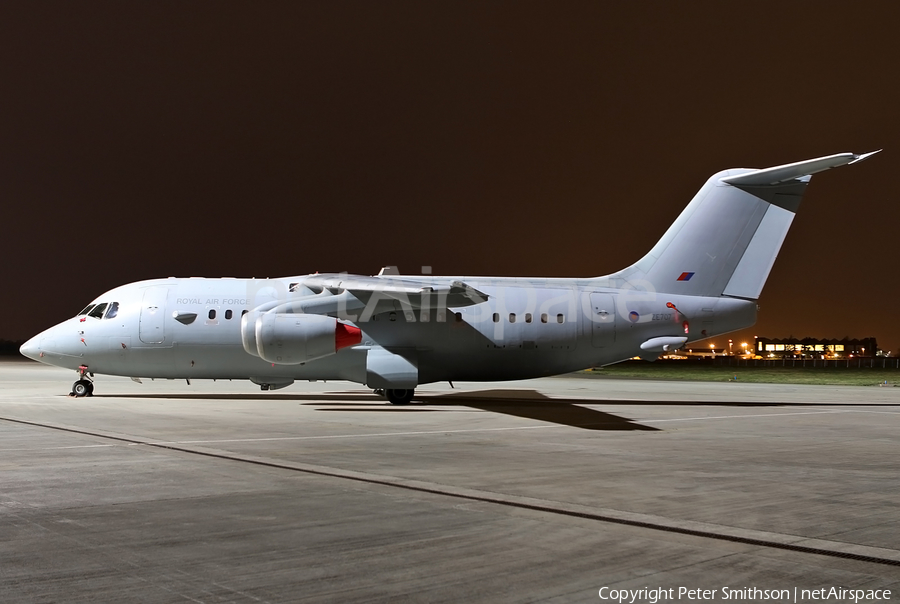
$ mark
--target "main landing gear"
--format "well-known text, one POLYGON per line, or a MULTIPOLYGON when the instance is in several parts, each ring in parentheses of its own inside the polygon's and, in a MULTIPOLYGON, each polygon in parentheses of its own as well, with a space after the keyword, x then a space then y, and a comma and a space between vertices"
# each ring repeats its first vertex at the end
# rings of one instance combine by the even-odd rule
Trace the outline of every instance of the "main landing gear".
POLYGON ((79 397, 93 396, 94 384, 88 377, 87 367, 82 365, 78 370, 80 379, 75 382, 72 387, 72 391, 68 396, 79 397))
POLYGON ((390 403, 396 405, 407 405, 412 401, 414 394, 414 389, 384 389, 384 394, 390 403))
POLYGON ((390 403, 396 405, 404 405, 409 404, 414 396, 414 389, 379 389, 381 388, 372 390, 374 394, 387 398, 390 403))

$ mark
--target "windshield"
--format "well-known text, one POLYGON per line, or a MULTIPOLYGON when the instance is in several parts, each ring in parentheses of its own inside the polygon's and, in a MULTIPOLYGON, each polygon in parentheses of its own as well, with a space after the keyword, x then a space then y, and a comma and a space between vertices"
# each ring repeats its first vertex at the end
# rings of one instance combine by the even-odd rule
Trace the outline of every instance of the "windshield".
POLYGON ((95 306, 88 314, 88 316, 96 318, 101 318, 108 304, 106 303, 102 303, 95 306))
POLYGON ((112 302, 110 305, 105 317, 107 319, 115 318, 118 314, 119 304, 118 302, 112 302))
POLYGON ((86 315, 94 308, 95 304, 89 304, 88 306, 84 308, 81 312, 79 312, 77 316, 81 316, 86 315))

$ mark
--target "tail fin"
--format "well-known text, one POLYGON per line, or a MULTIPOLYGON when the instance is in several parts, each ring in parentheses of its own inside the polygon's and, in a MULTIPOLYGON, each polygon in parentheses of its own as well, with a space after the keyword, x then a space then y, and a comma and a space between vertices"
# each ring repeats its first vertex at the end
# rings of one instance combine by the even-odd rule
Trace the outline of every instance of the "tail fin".
POLYGON ((650 252, 635 264, 609 277, 616 281, 630 283, 644 290, 649 286, 658 292, 704 296, 729 296, 750 299, 758 298, 790 226, 812 174, 865 159, 878 151, 860 155, 845 153, 759 170, 732 169, 719 172, 710 178, 650 252))

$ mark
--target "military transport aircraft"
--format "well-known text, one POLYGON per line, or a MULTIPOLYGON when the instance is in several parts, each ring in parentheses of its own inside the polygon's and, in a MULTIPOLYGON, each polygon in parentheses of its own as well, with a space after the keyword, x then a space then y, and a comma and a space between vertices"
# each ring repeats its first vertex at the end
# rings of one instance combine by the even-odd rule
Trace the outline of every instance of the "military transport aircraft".
POLYGON ((78 371, 71 395, 92 395, 94 374, 147 378, 191 379, 248 379, 265 390, 282 388, 299 379, 346 380, 367 385, 396 405, 410 402, 418 385, 441 381, 495 381, 548 376, 616 362, 636 356, 650 360, 693 341, 748 327, 756 323, 757 301, 812 174, 865 159, 873 154, 844 153, 765 169, 732 169, 713 174, 649 253, 632 266, 611 275, 594 278, 506 278, 379 275, 319 274, 274 279, 176 278, 149 280, 121 286, 101 295, 77 315, 33 337, 21 347, 21 354, 41 362, 78 371))

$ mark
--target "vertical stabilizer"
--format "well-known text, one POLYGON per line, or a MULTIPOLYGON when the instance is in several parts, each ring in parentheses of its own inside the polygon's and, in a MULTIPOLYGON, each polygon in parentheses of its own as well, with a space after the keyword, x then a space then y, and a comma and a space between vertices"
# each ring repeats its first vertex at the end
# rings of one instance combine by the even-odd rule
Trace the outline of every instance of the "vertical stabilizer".
POLYGON ((677 294, 705 296, 730 296, 751 299, 758 298, 785 238, 812 174, 835 167, 858 162, 873 154, 842 153, 835 155, 758 170, 732 169, 719 172, 710 178, 650 252, 635 264, 610 277, 638 289, 677 294))

